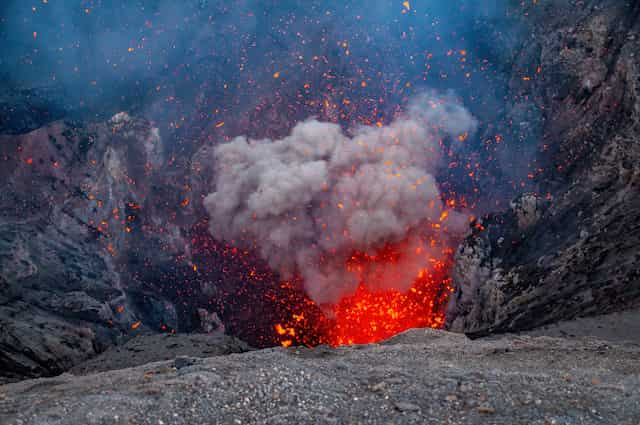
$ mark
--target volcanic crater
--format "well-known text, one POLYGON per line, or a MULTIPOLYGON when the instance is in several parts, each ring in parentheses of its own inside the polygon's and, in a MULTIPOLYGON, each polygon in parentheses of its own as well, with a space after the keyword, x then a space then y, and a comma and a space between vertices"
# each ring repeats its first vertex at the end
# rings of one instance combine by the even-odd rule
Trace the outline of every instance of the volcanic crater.
POLYGON ((452 4, 374 1, 369 4, 315 0, 278 2, 154 2, 44 1, 28 7, 14 1, 0 7, 0 36, 8 59, 0 61, 0 377, 0 422, 5 423, 486 423, 636 423, 640 413, 639 317, 640 295, 640 2, 615 0, 463 1, 452 4))

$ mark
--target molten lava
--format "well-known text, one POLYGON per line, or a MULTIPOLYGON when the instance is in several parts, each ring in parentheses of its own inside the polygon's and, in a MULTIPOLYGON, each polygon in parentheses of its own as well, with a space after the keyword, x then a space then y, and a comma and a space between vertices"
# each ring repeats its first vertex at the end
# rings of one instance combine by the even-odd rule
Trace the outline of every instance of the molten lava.
POLYGON ((371 293, 362 283, 354 295, 343 299, 334 308, 334 325, 327 337, 327 343, 334 346, 348 344, 360 344, 378 342, 408 329, 425 327, 440 328, 444 323, 444 308, 450 289, 449 279, 444 278, 444 273, 434 272, 415 279, 417 280, 407 293, 402 293, 394 290, 371 293))
MULTIPOLYGON (((220 313, 228 332, 239 337, 256 347, 304 345, 311 346, 326 344, 333 346, 379 342, 407 329, 423 327, 439 328, 444 325, 446 304, 452 289, 450 275, 453 259, 452 245, 444 242, 447 238, 438 241, 441 229, 433 229, 438 233, 427 241, 430 248, 421 253, 424 266, 416 275, 412 285, 405 290, 394 289, 374 290, 369 288, 381 288, 374 283, 362 281, 354 293, 344 297, 336 304, 319 306, 305 294, 301 279, 278 283, 278 276, 250 252, 216 242, 206 231, 207 225, 204 221, 199 226, 198 236, 192 240, 195 257, 199 263, 197 273, 206 282, 216 281, 218 296, 211 299, 212 308, 220 313)), ((386 264, 397 264, 406 252, 404 244, 386 247, 374 256, 355 251, 346 267, 354 269, 371 265, 382 267, 386 264)), ((362 280, 375 278, 374 274, 362 280)))
MULTIPOLYGON (((394 289, 379 291, 371 291, 366 282, 361 282, 355 293, 342 299, 337 304, 323 307, 324 314, 319 320, 317 315, 305 314, 305 309, 315 305, 311 300, 294 307, 290 319, 275 325, 274 329, 282 346, 288 347, 293 344, 314 345, 320 343, 334 346, 372 343, 381 341, 408 329, 425 327, 440 328, 444 323, 444 312, 449 295, 452 291, 451 280, 448 276, 453 251, 446 249, 442 251, 447 260, 430 259, 428 268, 421 270, 410 289, 404 292, 394 289), (306 317, 315 317, 313 322, 306 317), (316 344, 308 344, 311 339, 316 344)), ((369 262, 381 263, 397 261, 398 253, 388 247, 374 258, 361 253, 355 254, 351 259, 358 264, 369 262)))

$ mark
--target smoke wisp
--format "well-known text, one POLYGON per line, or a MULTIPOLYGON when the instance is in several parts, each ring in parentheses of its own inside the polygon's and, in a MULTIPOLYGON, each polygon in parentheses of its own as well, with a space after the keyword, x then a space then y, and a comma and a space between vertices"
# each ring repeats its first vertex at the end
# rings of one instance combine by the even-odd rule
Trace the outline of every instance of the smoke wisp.
MULTIPOLYGON (((331 304, 354 292, 360 281, 374 289, 407 290, 419 273, 429 267, 429 259, 443 255, 427 242, 434 232, 434 224, 442 220, 443 207, 434 175, 441 161, 441 143, 444 138, 455 138, 475 131, 477 123, 468 111, 448 96, 423 95, 412 102, 406 113, 387 126, 357 127, 349 136, 337 125, 311 119, 295 125, 290 135, 280 140, 255 140, 239 137, 214 149, 214 158, 217 176, 214 191, 205 198, 204 204, 210 216, 210 230, 213 236, 244 248, 256 249, 269 265, 286 279, 298 274, 303 278, 307 294, 318 304, 331 304), (402 253, 392 262, 373 261, 350 266, 350 259, 357 253, 373 258, 391 244, 402 253)), ((449 217, 445 227, 454 232, 462 227, 462 217, 449 217)))

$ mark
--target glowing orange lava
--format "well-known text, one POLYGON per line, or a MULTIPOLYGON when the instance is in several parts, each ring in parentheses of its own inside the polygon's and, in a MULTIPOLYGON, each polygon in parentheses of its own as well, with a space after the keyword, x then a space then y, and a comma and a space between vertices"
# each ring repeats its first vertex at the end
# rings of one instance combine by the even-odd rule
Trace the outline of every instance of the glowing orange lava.
MULTIPOLYGON (((281 345, 287 347, 293 344, 309 345, 309 333, 314 334, 314 341, 332 346, 373 343, 381 341, 408 329, 425 327, 440 328, 444 325, 446 304, 452 289, 449 273, 451 264, 450 260, 432 260, 428 268, 420 272, 410 289, 405 292, 394 290, 372 291, 362 282, 355 293, 342 299, 338 304, 324 308, 325 314, 319 320, 316 315, 313 322, 307 320, 303 310, 291 315, 291 320, 276 325, 274 330, 279 336, 281 345)), ((388 254, 382 255, 374 261, 393 261, 388 254)), ((452 251, 445 249, 446 258, 452 258, 452 251)))
MULTIPOLYGON (((410 254, 415 258, 421 258, 422 269, 416 275, 411 286, 405 290, 371 290, 379 286, 365 277, 354 293, 341 299, 337 304, 320 306, 304 293, 304 284, 300 278, 278 283, 278 276, 265 265, 260 263, 250 251, 218 243, 208 234, 206 221, 200 224, 203 230, 192 243, 200 264, 192 272, 209 276, 222 276, 220 282, 228 284, 219 290, 223 295, 217 309, 224 318, 228 331, 257 347, 304 345, 311 347, 324 344, 333 346, 379 342, 408 329, 424 327, 440 328, 444 325, 447 302, 452 290, 451 271, 455 244, 443 234, 444 229, 435 227, 449 219, 449 214, 442 214, 430 235, 423 235, 421 248, 414 245, 410 252, 406 244, 400 243, 386 247, 373 256, 355 251, 345 266, 352 271, 374 265, 404 264, 401 260, 410 254)), ((448 206, 455 207, 455 201, 446 201, 448 206)))
POLYGON ((365 285, 361 284, 354 295, 343 299, 334 308, 334 325, 329 332, 327 343, 334 345, 373 343, 386 339, 407 329, 425 327, 440 328, 444 323, 444 310, 445 302, 450 291, 449 279, 444 279, 433 274, 425 274, 422 278, 418 278, 407 294, 393 290, 373 293, 366 289, 365 285))

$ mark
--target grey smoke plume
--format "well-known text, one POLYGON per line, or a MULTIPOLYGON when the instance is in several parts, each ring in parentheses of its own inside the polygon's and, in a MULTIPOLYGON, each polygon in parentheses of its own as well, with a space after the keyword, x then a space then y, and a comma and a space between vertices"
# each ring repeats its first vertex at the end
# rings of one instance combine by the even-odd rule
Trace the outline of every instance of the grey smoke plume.
MULTIPOLYGON (((304 280, 306 293, 319 304, 334 303, 355 290, 361 281, 375 289, 408 289, 420 271, 429 268, 429 258, 441 258, 442 252, 430 244, 434 223, 439 223, 443 209, 434 175, 441 161, 441 142, 446 136, 456 139, 461 135, 475 132, 477 123, 468 111, 448 96, 423 95, 412 102, 405 115, 384 127, 357 127, 349 137, 338 125, 310 120, 295 125, 290 135, 280 140, 251 140, 241 136, 216 147, 214 153, 217 179, 214 192, 205 197, 204 205, 210 216, 210 231, 213 236, 241 247, 256 249, 269 265, 286 279, 298 273, 304 280), (403 253, 398 261, 387 264, 373 263, 359 267, 347 267, 348 261, 356 251, 372 255, 388 244, 396 244, 403 253)), ((464 217, 453 214, 443 224, 450 231, 459 231, 464 217)))

